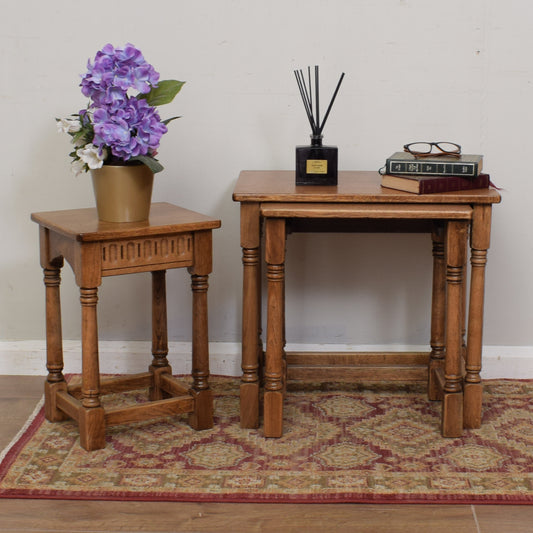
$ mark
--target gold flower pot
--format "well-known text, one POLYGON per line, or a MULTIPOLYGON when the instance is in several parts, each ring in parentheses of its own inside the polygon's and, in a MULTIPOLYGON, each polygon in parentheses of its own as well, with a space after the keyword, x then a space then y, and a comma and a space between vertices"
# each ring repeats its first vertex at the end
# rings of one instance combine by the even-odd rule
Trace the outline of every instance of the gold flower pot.
POLYGON ((135 222, 148 220, 150 209, 154 174, 145 164, 126 166, 105 165, 99 169, 91 170, 94 191, 99 220, 109 222, 135 222))

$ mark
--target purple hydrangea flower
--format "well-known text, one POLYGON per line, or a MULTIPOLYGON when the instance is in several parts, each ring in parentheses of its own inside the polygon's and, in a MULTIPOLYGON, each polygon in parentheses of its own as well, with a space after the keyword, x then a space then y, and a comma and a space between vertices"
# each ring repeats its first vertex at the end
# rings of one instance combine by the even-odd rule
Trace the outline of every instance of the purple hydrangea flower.
POLYGON ((148 93, 152 87, 156 86, 159 79, 159 74, 150 64, 146 62, 141 52, 132 45, 128 44, 121 48, 114 48, 111 44, 107 44, 101 51, 97 52, 93 63, 89 60, 87 66, 87 73, 83 76, 81 84, 82 93, 93 100, 96 106, 113 104, 120 90, 125 94, 128 89, 132 88, 143 94, 148 93))
POLYGON ((121 106, 114 105, 101 107, 95 110, 93 116, 95 136, 93 142, 96 147, 109 147, 113 156, 126 161, 133 157, 141 155, 153 155, 157 149, 162 135, 167 132, 167 126, 161 122, 160 117, 155 108, 151 107, 144 99, 126 98, 121 106))

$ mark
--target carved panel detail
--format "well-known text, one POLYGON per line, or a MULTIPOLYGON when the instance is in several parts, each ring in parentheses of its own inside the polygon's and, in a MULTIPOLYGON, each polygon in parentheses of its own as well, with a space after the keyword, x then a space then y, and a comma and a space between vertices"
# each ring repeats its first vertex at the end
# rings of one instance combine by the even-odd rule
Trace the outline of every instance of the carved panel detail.
POLYGON ((108 270, 131 266, 140 266, 154 264, 192 261, 193 253, 192 234, 187 233, 166 237, 158 237, 138 239, 132 239, 106 242, 102 244, 102 270, 108 270))

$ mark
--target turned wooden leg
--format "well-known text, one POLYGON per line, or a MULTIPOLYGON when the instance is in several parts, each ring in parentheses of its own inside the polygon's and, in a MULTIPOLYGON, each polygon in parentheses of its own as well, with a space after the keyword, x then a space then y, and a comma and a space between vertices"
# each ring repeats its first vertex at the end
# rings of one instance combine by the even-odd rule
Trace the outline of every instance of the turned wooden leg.
POLYGON ((196 431, 213 427, 213 403, 212 392, 209 387, 208 379, 209 375, 208 321, 207 303, 208 275, 192 275, 193 307, 192 368, 193 385, 191 392, 195 399, 195 410, 189 415, 189 423, 196 431))
POLYGON ((471 272, 470 295, 468 327, 466 358, 466 370, 464 392, 464 428, 477 428, 481 427, 482 401, 482 384, 480 374, 482 363, 482 343, 485 273, 487 258, 487 252, 490 242, 491 214, 491 206, 475 206, 472 224, 471 245, 471 272))
POLYGON ((52 422, 63 420, 69 417, 57 408, 56 397, 57 392, 67 390, 67 386, 63 374, 62 328, 61 321, 60 290, 60 265, 56 267, 52 266, 44 269, 44 277, 46 300, 46 335, 47 365, 48 375, 45 384, 45 415, 47 419, 52 422))
POLYGON ((439 375, 444 371, 445 349, 446 294, 446 265, 444 249, 445 234, 445 230, 444 226, 440 224, 434 228, 432 235, 433 249, 433 275, 432 298, 431 331, 431 351, 428 372, 428 396, 430 400, 442 400, 442 385, 439 380, 439 375))
POLYGON ((463 221, 449 221, 447 227, 446 245, 447 253, 447 278, 446 335, 445 374, 442 421, 442 436, 447 437, 457 437, 462 435, 463 425, 463 392, 461 367, 462 369, 462 309, 465 255, 465 243, 467 232, 467 223, 463 221))
POLYGON ((264 382, 264 354, 262 334, 262 281, 261 248, 259 250, 257 273, 257 280, 256 284, 259 292, 257 296, 257 330, 256 334, 257 354, 257 374, 259 381, 259 390, 264 382))
POLYGON ((241 361, 242 373, 240 391, 240 423, 242 428, 258 428, 259 422, 260 366, 262 362, 262 344, 260 332, 261 314, 261 238, 259 204, 243 204, 241 206, 241 237, 243 272, 242 339, 242 348, 241 361))
POLYGON ((80 288, 80 299, 82 311, 82 394, 79 418, 80 443, 83 448, 90 451, 105 448, 105 431, 104 410, 100 403, 100 384, 97 321, 97 314, 98 288, 80 288))
POLYGON ((168 352, 167 316, 166 293, 166 270, 152 271, 152 350, 153 360, 148 370, 153 374, 153 385, 149 390, 149 397, 151 401, 160 400, 170 396, 162 390, 160 382, 161 374, 172 374, 172 370, 167 358, 168 352))
POLYGON ((192 372, 193 384, 189 392, 195 398, 194 410, 189 416, 189 423, 191 427, 198 430, 211 428, 213 424, 213 399, 208 380, 209 376, 208 312, 208 275, 212 269, 212 231, 198 231, 194 233, 194 264, 188 270, 191 276, 192 300, 192 372))
POLYGON ((283 395, 285 396, 287 389, 287 373, 288 367, 287 363, 286 350, 285 351, 286 345, 286 308, 285 304, 286 288, 285 279, 283 279, 283 289, 282 300, 283 304, 282 309, 282 358, 282 387, 283 395))
POLYGON ((264 437, 281 437, 283 430, 283 383, 284 317, 284 272, 285 250, 285 219, 266 219, 265 230, 266 239, 265 243, 267 270, 268 298, 267 303, 267 336, 265 364, 264 423, 264 437))
POLYGON ((464 283, 463 283, 462 306, 462 350, 462 375, 465 375, 466 347, 466 335, 467 331, 466 327, 467 307, 467 290, 468 268, 468 227, 467 230, 467 238, 465 244, 465 250, 464 254, 465 262, 463 270, 464 283))

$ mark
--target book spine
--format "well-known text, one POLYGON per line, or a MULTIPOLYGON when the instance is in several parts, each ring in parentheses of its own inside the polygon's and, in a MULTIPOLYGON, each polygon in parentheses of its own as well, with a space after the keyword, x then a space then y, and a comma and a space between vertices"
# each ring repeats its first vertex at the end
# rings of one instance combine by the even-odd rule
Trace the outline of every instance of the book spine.
POLYGON ((404 161, 400 160, 386 159, 386 173, 396 175, 424 175, 447 176, 457 176, 474 177, 479 174, 478 163, 474 162, 452 162, 448 161, 444 162, 404 161))
POLYGON ((421 180, 419 184, 421 194, 431 194, 476 189, 489 187, 490 178, 488 174, 480 174, 472 179, 456 176, 444 177, 440 179, 433 179, 421 180))

